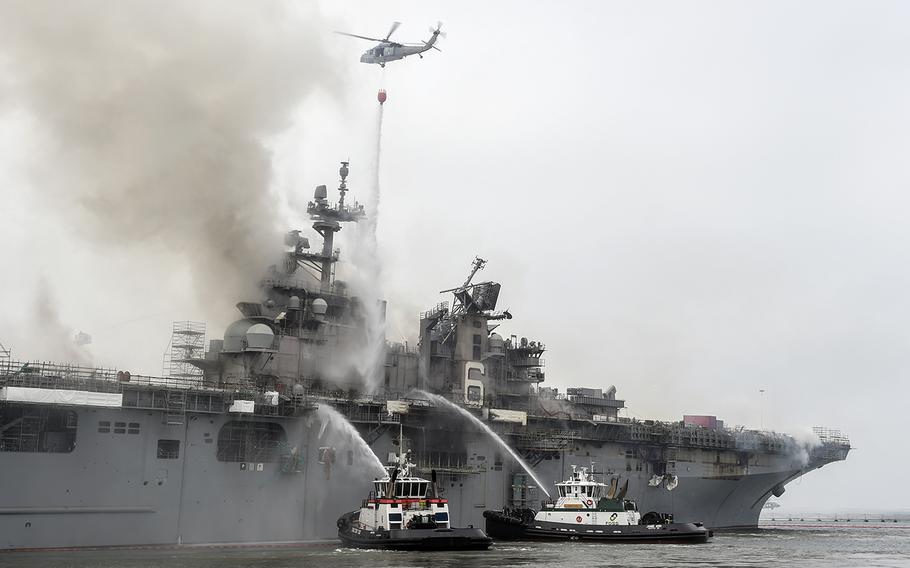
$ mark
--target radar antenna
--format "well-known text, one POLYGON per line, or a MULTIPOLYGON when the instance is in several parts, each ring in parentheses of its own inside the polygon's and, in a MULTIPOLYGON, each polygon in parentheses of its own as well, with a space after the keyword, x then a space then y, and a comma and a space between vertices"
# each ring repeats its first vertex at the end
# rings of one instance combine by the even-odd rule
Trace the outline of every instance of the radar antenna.
MULTIPOLYGON (((327 188, 323 185, 317 186, 314 195, 314 200, 308 203, 307 212, 314 222, 312 226, 323 238, 322 252, 304 252, 308 245, 295 246, 295 250, 289 254, 291 273, 300 265, 306 265, 315 271, 319 276, 321 292, 329 292, 332 287, 333 267, 340 254, 334 248, 334 234, 341 230, 341 222, 357 222, 365 217, 364 206, 355 201, 353 205, 344 204, 347 191, 346 179, 349 173, 349 161, 342 161, 339 171, 340 182, 338 189, 340 196, 336 205, 329 202, 327 188)), ((296 234, 292 241, 300 242, 296 234)))
POLYGON ((467 288, 477 272, 485 267, 487 260, 480 258, 478 255, 474 260, 472 264, 472 269, 464 284, 463 283, 462 288, 467 288))

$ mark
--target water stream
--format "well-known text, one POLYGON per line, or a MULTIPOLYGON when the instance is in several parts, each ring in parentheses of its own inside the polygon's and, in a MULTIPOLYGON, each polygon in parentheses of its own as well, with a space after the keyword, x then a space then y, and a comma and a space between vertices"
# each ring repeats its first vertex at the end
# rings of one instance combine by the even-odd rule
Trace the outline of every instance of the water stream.
POLYGON ((318 438, 325 441, 330 445, 346 447, 353 450, 355 459, 367 464, 371 471, 370 476, 383 478, 388 474, 382 463, 356 429, 342 414, 327 404, 319 403, 317 414, 322 422, 318 438))
POLYGON ((355 359, 355 364, 360 374, 364 379, 364 388, 367 393, 374 392, 382 379, 382 375, 386 355, 385 336, 386 324, 385 311, 379 299, 382 297, 381 270, 377 233, 380 199, 381 201, 380 171, 383 119, 383 104, 378 104, 376 119, 375 142, 374 152, 370 166, 371 174, 369 191, 364 195, 365 218, 361 222, 354 233, 356 240, 351 255, 352 265, 357 269, 350 279, 351 286, 361 298, 365 316, 364 329, 365 334, 364 343, 355 359))
POLYGON ((520 465, 524 470, 534 481, 539 489, 545 493, 549 499, 550 495, 546 488, 527 463, 498 435, 486 424, 466 409, 452 402, 441 396, 420 390, 413 391, 419 393, 425 396, 430 400, 438 405, 444 406, 454 410, 482 429, 486 433, 520 465))

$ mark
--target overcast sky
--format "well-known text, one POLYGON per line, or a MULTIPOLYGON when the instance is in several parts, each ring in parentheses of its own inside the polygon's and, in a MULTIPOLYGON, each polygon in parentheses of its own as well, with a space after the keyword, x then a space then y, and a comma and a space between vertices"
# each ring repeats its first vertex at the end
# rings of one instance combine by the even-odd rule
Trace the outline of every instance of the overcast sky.
MULTIPOLYGON (((684 413, 715 414, 729 423, 795 432, 818 424, 843 429, 857 447, 847 460, 808 475, 779 500, 788 508, 817 509, 910 507, 910 489, 895 480, 910 467, 901 420, 909 397, 910 237, 907 157, 910 153, 910 37, 906 30, 910 8, 900 2, 565 2, 463 3, 459 2, 333 2, 283 18, 279 40, 299 29, 300 43, 259 41, 277 19, 265 17, 248 24, 260 32, 241 42, 217 3, 199 3, 214 13, 173 23, 193 38, 184 49, 209 49, 226 56, 197 59, 235 74, 235 82, 216 80, 209 100, 223 104, 219 87, 266 106, 275 113, 249 112, 240 127, 257 132, 272 161, 265 188, 250 188, 250 199, 269 198, 262 231, 308 226, 300 211, 317 183, 336 184, 338 160, 352 160, 352 195, 366 199, 375 142, 376 90, 383 85, 390 95, 384 113, 378 229, 384 294, 390 303, 389 339, 414 341, 417 313, 446 298, 436 292, 461 283, 475 254, 490 261, 479 277, 503 282, 499 305, 516 315, 501 330, 545 342, 547 383, 552 386, 616 386, 632 417, 679 420, 684 413), (426 40, 438 19, 449 34, 434 52, 379 68, 357 62, 371 43, 332 34, 332 29, 383 37, 394 19, 404 22, 394 37, 402 42, 426 40)), ((162 221, 126 245, 118 224, 86 232, 80 201, 70 202, 50 173, 60 168, 75 186, 92 185, 92 168, 70 169, 58 159, 68 140, 43 114, 56 98, 37 98, 22 70, 46 62, 22 59, 27 47, 0 40, 0 205, 0 238, 6 257, 0 272, 0 341, 22 358, 55 357, 45 335, 85 331, 94 337, 88 355, 94 363, 158 374, 172 319, 206 319, 212 338, 234 317, 232 301, 198 293, 202 249, 182 245, 162 221)), ((181 159, 192 159, 211 150, 187 144, 181 159)), ((159 54, 151 32, 138 58, 159 54)), ((175 200, 172 206, 199 212, 206 205, 175 200)), ((121 72, 118 66, 101 66, 100 77, 121 72)), ((186 211, 154 211, 185 220, 186 211)), ((166 158, 149 167, 168 169, 166 158)), ((25 21, 42 23, 31 10, 25 21)))

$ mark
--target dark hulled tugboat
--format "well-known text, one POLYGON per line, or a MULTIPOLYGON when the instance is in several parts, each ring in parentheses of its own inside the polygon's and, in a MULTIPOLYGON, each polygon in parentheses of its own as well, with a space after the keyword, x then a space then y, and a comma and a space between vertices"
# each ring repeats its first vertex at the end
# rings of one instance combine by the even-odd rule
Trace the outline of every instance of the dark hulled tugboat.
POLYGON ((700 523, 673 523, 671 515, 651 512, 641 517, 634 502, 624 499, 628 486, 628 479, 622 489, 617 491, 619 482, 615 477, 609 485, 596 481, 586 467, 573 467, 572 478, 556 485, 560 496, 555 502, 545 503, 541 510, 519 509, 484 512, 487 533, 495 539, 510 540, 569 540, 626 543, 630 542, 647 543, 663 542, 678 543, 705 543, 712 533, 700 523))
POLYGON ((374 481, 374 489, 363 502, 359 510, 347 513, 338 519, 338 537, 349 547, 403 550, 464 550, 489 548, 492 541, 480 528, 451 528, 448 501, 438 496, 435 469, 429 480, 413 476, 409 473, 415 465, 408 463, 406 452, 402 449, 395 464, 389 467, 389 475, 384 479, 374 481))

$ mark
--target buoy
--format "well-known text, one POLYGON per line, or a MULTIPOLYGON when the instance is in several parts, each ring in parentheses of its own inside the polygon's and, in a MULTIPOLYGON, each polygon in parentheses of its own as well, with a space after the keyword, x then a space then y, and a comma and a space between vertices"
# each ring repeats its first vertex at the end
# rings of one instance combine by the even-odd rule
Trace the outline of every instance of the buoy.
POLYGON ((380 104, 382 105, 387 99, 387 95, 386 91, 382 89, 378 91, 378 95, 377 98, 380 104))

